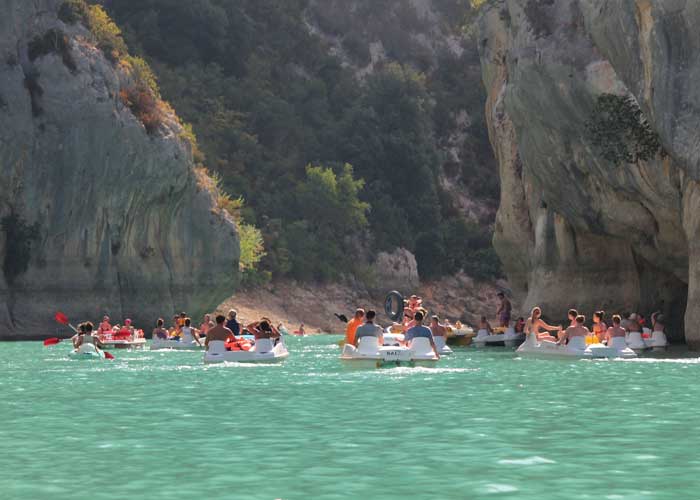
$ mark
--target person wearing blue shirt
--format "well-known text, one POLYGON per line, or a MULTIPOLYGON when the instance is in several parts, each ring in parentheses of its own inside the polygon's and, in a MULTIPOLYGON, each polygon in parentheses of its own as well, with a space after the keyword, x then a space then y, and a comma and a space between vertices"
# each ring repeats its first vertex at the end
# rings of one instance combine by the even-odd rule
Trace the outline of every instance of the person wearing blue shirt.
POLYGON ((429 328, 422 325, 424 317, 422 312, 417 311, 414 316, 415 325, 406 332, 404 336, 404 341, 409 348, 412 340, 416 338, 425 338, 429 339, 431 345, 436 355, 439 356, 432 332, 429 328))

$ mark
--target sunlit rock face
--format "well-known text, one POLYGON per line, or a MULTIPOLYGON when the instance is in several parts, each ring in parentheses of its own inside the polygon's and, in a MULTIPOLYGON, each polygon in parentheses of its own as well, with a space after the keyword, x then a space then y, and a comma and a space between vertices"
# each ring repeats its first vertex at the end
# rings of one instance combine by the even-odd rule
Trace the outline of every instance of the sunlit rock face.
POLYGON ((665 312, 673 340, 685 339, 692 348, 700 348, 700 241, 697 234, 700 227, 700 140, 700 93, 696 92, 700 66, 700 40, 694 35, 700 22, 700 3, 688 1, 639 0, 626 2, 612 0, 505 0, 487 6, 480 21, 480 47, 484 80, 488 93, 487 113, 491 140, 499 161, 502 189, 495 243, 514 288, 527 306, 542 305, 552 318, 561 318, 568 307, 575 306, 590 316, 594 310, 665 312), (647 124, 644 132, 630 124, 630 117, 640 110, 647 124))
POLYGON ((128 316, 141 326, 185 308, 193 314, 215 306, 235 288, 239 250, 235 225, 217 211, 211 194, 197 185, 189 143, 181 138, 182 129, 174 115, 168 115, 157 133, 148 134, 139 120, 122 103, 118 94, 126 76, 95 47, 87 30, 79 25, 66 25, 57 18, 59 0, 0 0, 0 203, 0 255, 4 264, 0 279, 0 339, 27 338, 54 333, 53 313, 60 309, 76 321, 99 318, 108 313, 119 321, 128 316), (68 63, 61 52, 29 58, 28 43, 52 29, 68 35, 68 63))

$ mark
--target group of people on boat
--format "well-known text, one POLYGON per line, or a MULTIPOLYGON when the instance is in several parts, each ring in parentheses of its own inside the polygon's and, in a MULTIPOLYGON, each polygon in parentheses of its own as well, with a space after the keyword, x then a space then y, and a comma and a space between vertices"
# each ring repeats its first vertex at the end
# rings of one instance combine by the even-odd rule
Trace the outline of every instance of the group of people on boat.
MULTIPOLYGON (((534 306, 523 330, 527 334, 534 334, 538 341, 548 341, 565 344, 573 337, 584 337, 587 344, 610 344, 614 338, 619 337, 625 338, 628 334, 637 333, 645 338, 652 334, 643 334, 646 327, 646 317, 636 313, 624 313, 620 315, 616 314, 612 316, 610 327, 605 323, 606 313, 601 310, 593 313, 591 330, 585 325, 586 317, 575 309, 570 309, 567 316, 570 324, 565 328, 561 325, 551 325, 542 320, 542 309, 534 306)), ((651 317, 651 332, 665 333, 665 317, 659 312, 655 312, 651 317)))
POLYGON ((198 328, 194 327, 192 319, 184 312, 173 316, 171 328, 165 329, 163 318, 159 318, 152 333, 153 339, 172 340, 189 343, 194 343, 208 347, 209 342, 217 340, 224 341, 228 350, 249 350, 256 340, 263 338, 270 339, 280 339, 280 329, 274 326, 271 320, 265 317, 244 326, 238 320, 237 310, 231 309, 226 316, 222 314, 217 314, 212 321, 212 314, 205 314, 198 328), (244 335, 253 336, 253 340, 244 337, 244 335))

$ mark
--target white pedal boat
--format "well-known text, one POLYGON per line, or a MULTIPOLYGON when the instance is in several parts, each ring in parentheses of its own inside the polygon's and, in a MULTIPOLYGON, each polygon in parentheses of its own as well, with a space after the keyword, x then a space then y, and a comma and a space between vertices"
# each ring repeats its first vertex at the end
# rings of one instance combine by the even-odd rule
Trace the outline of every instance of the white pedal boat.
MULTIPOLYGON (((384 347, 391 346, 397 347, 401 346, 404 340, 404 334, 388 333, 383 333, 384 343, 384 347)), ((454 352, 446 343, 445 337, 439 336, 434 336, 434 340, 437 348, 440 355, 450 355, 454 352)))
POLYGON ((150 350, 200 350, 204 348, 204 339, 200 340, 201 345, 194 340, 189 341, 183 341, 172 339, 160 339, 154 337, 151 342, 150 350))
POLYGON ((638 354, 648 349, 652 349, 655 351, 660 351, 665 350, 668 345, 667 337, 664 332, 652 332, 648 329, 644 329, 644 334, 649 338, 644 338, 643 334, 639 332, 628 332, 625 337, 627 345, 638 354))
POLYGON ((618 358, 629 359, 637 357, 636 353, 628 347, 623 337, 613 338, 609 347, 602 344, 593 344, 586 346, 585 337, 575 337, 571 339, 567 345, 560 345, 555 342, 549 341, 538 341, 535 334, 529 334, 525 342, 515 351, 520 355, 529 357, 552 358, 570 358, 593 359, 613 359, 618 358))
POLYGON ((125 339, 121 338, 114 338, 110 335, 103 335, 99 337, 102 343, 105 348, 122 349, 141 349, 145 348, 147 344, 147 340, 142 337, 125 339))
POLYGON ((349 344, 345 345, 340 359, 351 366, 372 368, 390 365, 401 366, 433 366, 440 358, 435 354, 428 338, 417 338, 413 340, 410 348, 403 346, 379 346, 376 337, 362 337, 357 348, 349 344))
POLYGON ((86 344, 82 344, 76 349, 72 350, 69 354, 70 357, 74 359, 92 360, 105 359, 105 355, 104 351, 98 348, 94 344, 88 343, 86 344))
POLYGON ((253 347, 248 351, 227 351, 223 341, 211 341, 203 358, 205 363, 239 362, 244 363, 253 363, 257 362, 266 363, 273 363, 282 361, 288 357, 289 353, 282 339, 274 346, 271 339, 258 339, 253 347))
POLYGON ((504 333, 494 334, 489 334, 488 330, 482 329, 477 332, 477 336, 473 338, 473 343, 477 346, 481 347, 486 346, 499 346, 514 347, 521 344, 525 341, 525 333, 516 333, 513 328, 508 328, 504 333))

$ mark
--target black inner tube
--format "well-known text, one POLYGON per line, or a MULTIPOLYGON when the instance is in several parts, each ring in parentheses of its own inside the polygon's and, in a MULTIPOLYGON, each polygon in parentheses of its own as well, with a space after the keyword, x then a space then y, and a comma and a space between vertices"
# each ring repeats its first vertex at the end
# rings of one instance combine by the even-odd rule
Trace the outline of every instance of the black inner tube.
POLYGON ((403 318, 404 300, 402 295, 397 291, 392 291, 387 294, 385 301, 385 312, 391 321, 398 322, 403 318))

